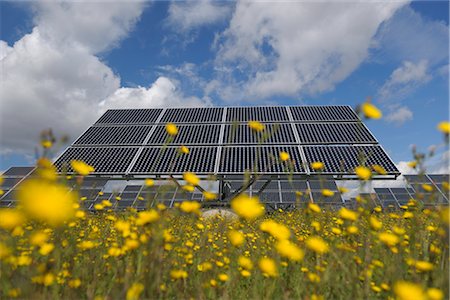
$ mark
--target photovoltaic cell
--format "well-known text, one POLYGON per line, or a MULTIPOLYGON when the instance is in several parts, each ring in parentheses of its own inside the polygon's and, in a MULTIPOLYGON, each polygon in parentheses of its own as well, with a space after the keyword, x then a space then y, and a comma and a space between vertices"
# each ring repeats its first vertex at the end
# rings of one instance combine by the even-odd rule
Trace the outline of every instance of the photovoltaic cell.
POLYGON ((35 168, 33 167, 11 167, 1 175, 6 177, 9 176, 22 176, 22 177, 27 175, 35 168))
POLYGON ((95 126, 88 129, 73 145, 141 145, 144 141, 152 126, 95 126))
POLYGON ((137 160, 130 173, 135 174, 143 173, 158 174, 181 174, 188 171, 202 174, 214 172, 214 165, 217 151, 217 147, 190 147, 190 154, 180 154, 180 151, 178 147, 169 147, 165 148, 161 147, 145 147, 137 160))
POLYGON ((265 128, 264 132, 258 132, 254 131, 246 124, 228 124, 230 125, 225 125, 225 129, 223 142, 226 144, 295 144, 296 142, 292 128, 290 124, 265 124, 266 128, 265 128))
POLYGON ((308 165, 309 164, 318 161, 324 163, 324 171, 317 171, 311 170, 312 173, 320 173, 318 172, 335 174, 342 173, 354 173, 354 169, 364 163, 366 166, 379 165, 383 167, 388 174, 399 174, 399 172, 393 163, 382 149, 380 146, 306 146, 303 147, 308 165))
POLYGON ((226 122, 246 122, 250 121, 271 122, 284 122, 289 120, 286 109, 285 107, 231 107, 227 109, 227 115, 226 122))
POLYGON ((443 182, 449 183, 450 178, 449 174, 429 174, 428 177, 435 183, 445 183, 443 182))
POLYGON ((373 136, 362 123, 358 123, 300 123, 295 125, 299 134, 300 142, 303 144, 344 144, 367 143, 377 143, 376 139, 373 136))
POLYGON ((297 147, 289 146, 269 146, 237 147, 227 146, 222 148, 222 155, 219 169, 219 173, 226 174, 238 173, 241 174, 247 171, 262 173, 281 173, 285 174, 289 172, 290 168, 293 173, 304 173, 301 164, 301 160, 299 151, 297 147), (281 151, 287 152, 293 162, 293 165, 288 167, 288 162, 280 162, 278 157, 281 151))
POLYGON ((156 126, 155 130, 152 134, 147 144, 150 145, 161 145, 165 144, 176 145, 185 145, 208 144, 219 144, 219 139, 220 125, 204 124, 200 125, 178 125, 178 134, 169 142, 169 136, 166 130, 165 126, 156 126))
POLYGON ((70 161, 75 160, 81 160, 94 167, 95 171, 92 174, 101 173, 115 173, 124 174, 138 150, 138 147, 109 147, 105 148, 95 147, 72 147, 62 154, 54 164, 59 172, 67 171, 69 173, 74 172, 70 165, 70 161))
POLYGON ((347 106, 294 106, 290 108, 294 121, 357 121, 360 119, 358 117, 351 107, 347 106))
POLYGON ((113 110, 109 110, 105 112, 95 124, 151 124, 156 122, 158 118, 162 111, 162 109, 117 109, 113 110))
POLYGON ((166 110, 162 117, 160 122, 163 123, 171 122, 172 123, 217 123, 222 121, 223 108, 172 108, 166 110))

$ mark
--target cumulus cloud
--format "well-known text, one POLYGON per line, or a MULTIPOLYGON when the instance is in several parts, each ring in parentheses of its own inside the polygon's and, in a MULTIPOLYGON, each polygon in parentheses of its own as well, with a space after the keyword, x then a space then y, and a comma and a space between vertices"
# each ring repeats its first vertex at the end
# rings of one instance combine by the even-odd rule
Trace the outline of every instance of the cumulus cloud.
POLYGON ((229 4, 225 3, 216 2, 208 0, 201 0, 199 1, 173 2, 169 5, 167 23, 177 29, 186 32, 204 25, 208 25, 223 21, 230 15, 232 7, 229 4))
POLYGON ((390 111, 385 118, 386 121, 397 125, 401 125, 404 123, 413 119, 413 113, 408 107, 404 106, 395 106, 390 109, 390 111))
POLYGON ((400 67, 394 70, 388 79, 383 85, 378 92, 380 100, 386 100, 395 98, 397 100, 403 98, 422 85, 426 83, 431 80, 432 76, 428 72, 428 60, 422 60, 416 63, 408 61, 403 61, 400 67))
POLYGON ((176 82, 166 77, 161 76, 148 88, 143 87, 131 88, 127 88, 123 87, 117 90, 111 95, 100 103, 100 107, 103 111, 109 108, 131 108, 168 107, 168 106, 177 107, 195 107, 211 105, 209 99, 200 99, 196 97, 186 97, 177 87, 176 82))
POLYGON ((392 16, 406 2, 361 2, 355 3, 333 2, 324 3, 300 2, 267 3, 242 1, 237 3, 235 11, 230 22, 230 26, 217 38, 216 45, 218 52, 216 60, 216 71, 220 83, 219 94, 224 98, 241 99, 245 96, 263 98, 275 95, 285 95, 292 96, 304 93, 313 94, 333 89, 334 85, 344 79, 356 69, 367 57, 372 38, 381 24, 392 16))
POLYGON ((0 40, 0 60, 1 60, 9 54, 13 49, 13 48, 8 45, 5 41, 0 40))

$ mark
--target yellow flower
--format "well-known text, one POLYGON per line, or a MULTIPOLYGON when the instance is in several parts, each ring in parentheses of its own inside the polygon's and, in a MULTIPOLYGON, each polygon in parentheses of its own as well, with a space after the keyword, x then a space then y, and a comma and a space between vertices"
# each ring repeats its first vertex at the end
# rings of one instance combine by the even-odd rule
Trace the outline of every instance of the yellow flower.
POLYGON ((237 247, 243 244, 245 240, 245 237, 243 233, 239 231, 235 230, 232 230, 228 232, 228 237, 232 245, 237 247))
POLYGON ((219 274, 218 277, 219 280, 223 282, 229 281, 228 280, 229 278, 227 274, 219 274))
POLYGON ((21 212, 15 209, 0 209, 0 228, 6 229, 7 230, 11 230, 18 226, 22 225, 24 223, 25 219, 25 218, 21 212))
POLYGON ((394 234, 386 232, 383 232, 378 235, 379 240, 388 246, 394 246, 399 242, 399 238, 394 234))
POLYGON ((97 203, 99 204, 95 204, 94 207, 95 210, 103 210, 104 209, 104 205, 97 203))
POLYGON ((289 160, 290 156, 287 152, 281 151, 279 154, 279 156, 281 161, 285 161, 289 160))
POLYGON ((372 169, 377 173, 381 175, 386 175, 387 173, 386 171, 382 166, 378 165, 372 165, 372 169))
POLYGON ((412 168, 416 168, 417 164, 417 161, 411 161, 407 163, 408 166, 412 168))
POLYGON ((369 219, 370 225, 374 231, 375 229, 376 231, 381 229, 382 227, 382 222, 378 220, 375 216, 371 215, 369 219))
POLYGON ((201 204, 199 202, 195 201, 183 201, 180 206, 180 208, 183 212, 190 213, 200 213, 201 204))
POLYGON ((41 141, 41 143, 42 147, 47 149, 52 147, 52 142, 49 140, 45 140, 41 141))
POLYGON ((359 231, 358 227, 357 227, 353 225, 347 227, 347 232, 350 234, 357 234, 359 231))
POLYGON ((253 269, 253 265, 252 261, 248 258, 244 256, 239 256, 238 261, 239 266, 247 270, 251 270, 253 269))
POLYGON ((358 217, 358 214, 355 212, 351 210, 344 207, 339 210, 339 217, 345 220, 354 221, 356 221, 358 217))
POLYGON ((250 121, 249 120, 248 125, 252 130, 260 132, 264 130, 265 129, 265 125, 257 121, 250 121))
POLYGON ((420 271, 429 271, 433 270, 434 267, 432 263, 425 261, 416 261, 415 264, 416 269, 420 271))
POLYGON ((91 249, 95 247, 95 244, 91 241, 87 240, 89 241, 83 241, 78 244, 78 247, 83 250, 87 250, 91 249))
POLYGON ((195 173, 189 172, 185 172, 183 175, 183 179, 190 184, 194 186, 195 186, 199 185, 200 181, 200 180, 196 175, 195 173))
POLYGON ((251 273, 247 270, 243 270, 240 272, 241 276, 246 277, 247 277, 251 276, 251 273))
POLYGON ((288 240, 280 240, 276 245, 276 249, 281 256, 289 259, 293 261, 299 261, 303 259, 304 255, 303 251, 297 246, 288 240))
POLYGON ((47 242, 49 238, 49 235, 44 231, 37 231, 30 236, 30 243, 31 245, 40 246, 47 242))
POLYGON ((270 235, 279 240, 289 239, 289 238, 291 234, 289 229, 284 225, 276 222, 272 220, 266 220, 261 223, 259 227, 261 231, 269 233, 270 235))
POLYGON ((308 209, 313 212, 320 213, 321 211, 321 210, 320 206, 314 203, 308 203, 308 209))
POLYGON ((439 130, 445 134, 448 135, 450 134, 450 122, 446 121, 443 121, 439 123, 437 127, 438 129, 439 130))
POLYGON ((273 260, 269 258, 261 258, 258 265, 264 276, 269 277, 276 277, 278 276, 278 272, 277 267, 274 261, 275 260, 273 260))
POLYGON ((349 189, 348 189, 344 187, 338 187, 339 192, 342 194, 349 192, 349 189))
POLYGON ((369 119, 378 119, 382 117, 382 113, 376 106, 369 102, 366 102, 361 105, 361 109, 365 117, 369 119))
POLYGON ((197 270, 201 272, 205 272, 211 270, 213 267, 211 263, 209 262, 204 262, 198 265, 197 266, 197 270))
POLYGON ((186 271, 182 270, 172 270, 170 273, 171 278, 176 279, 184 279, 188 277, 188 275, 186 271))
POLYGON ((431 192, 433 191, 433 187, 429 184, 422 184, 422 188, 427 192, 431 192))
POLYGON ((332 197, 334 194, 334 192, 328 189, 322 189, 322 195, 325 197, 332 197))
POLYGON ((150 187, 154 186, 154 180, 149 178, 148 178, 146 179, 145 180, 145 186, 150 187))
POLYGON ((400 281, 394 284, 394 291, 399 300, 425 300, 426 298, 423 291, 421 286, 417 284, 409 282, 404 281, 400 281))
POLYGON ((52 226, 57 226, 73 218, 76 210, 73 205, 75 204, 78 198, 75 192, 70 192, 65 186, 42 180, 32 179, 23 183, 17 197, 26 215, 36 220, 47 223, 52 226))
POLYGON ((324 169, 324 164, 322 162, 318 161, 317 162, 313 162, 310 164, 312 169, 315 170, 320 170, 324 169))
POLYGON ((148 211, 143 211, 138 213, 138 217, 136 221, 136 225, 141 226, 149 223, 153 223, 157 221, 160 217, 158 212, 156 210, 152 209, 148 211))
POLYGON ((372 174, 369 168, 363 166, 359 166, 355 168, 355 172, 359 178, 359 179, 364 180, 369 180, 371 178, 372 174))
POLYGON ((306 246, 311 250, 319 254, 323 254, 328 252, 329 251, 329 247, 328 245, 322 238, 318 237, 309 237, 306 242, 306 246))
POLYGON ((264 214, 264 208, 259 201, 258 197, 251 197, 245 194, 241 194, 235 198, 231 201, 231 208, 241 217, 248 220, 252 220, 264 214))
POLYGON ((81 280, 77 278, 75 279, 69 280, 68 283, 69 287, 74 288, 78 288, 81 284, 81 280))
POLYGON ((183 146, 180 147, 180 152, 184 154, 189 154, 190 152, 189 148, 187 148, 187 147, 183 145, 183 146))
POLYGON ((144 289, 144 285, 141 283, 133 283, 129 289, 127 291, 126 296, 126 300, 137 300, 144 289))
POLYGON ((187 185, 183 185, 182 188, 184 190, 187 192, 191 192, 190 193, 194 192, 195 188, 195 186, 188 184, 187 185))
POLYGON ((218 194, 212 192, 206 191, 205 192, 204 190, 203 195, 206 201, 212 201, 217 199, 218 198, 218 194))
POLYGON ((73 170, 79 174, 83 176, 86 176, 95 171, 95 169, 91 166, 82 161, 78 160, 72 160, 70 163, 73 170))
POLYGON ((166 131, 170 136, 174 136, 178 134, 178 129, 176 125, 172 123, 168 123, 166 126, 166 131))
POLYGON ((45 243, 40 246, 39 253, 44 256, 48 255, 50 253, 54 250, 54 245, 51 243, 45 243))
POLYGON ((430 288, 426 291, 429 300, 442 300, 444 298, 444 294, 440 289, 434 288, 430 288))

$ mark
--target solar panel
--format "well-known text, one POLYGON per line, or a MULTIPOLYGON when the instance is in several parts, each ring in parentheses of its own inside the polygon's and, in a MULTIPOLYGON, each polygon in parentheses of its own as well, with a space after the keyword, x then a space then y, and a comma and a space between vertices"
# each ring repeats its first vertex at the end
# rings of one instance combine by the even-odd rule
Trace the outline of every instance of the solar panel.
POLYGON ((435 183, 445 183, 443 182, 449 183, 450 179, 450 175, 448 174, 429 174, 428 177, 435 183))
POLYGON ((172 123, 217 123, 222 121, 223 108, 170 108, 165 111, 162 117, 160 122, 163 123, 171 122, 172 123))
POLYGON ((2 176, 6 177, 11 176, 21 176, 23 177, 29 174, 34 168, 35 167, 11 167, 2 174, 2 176))
POLYGON ((316 192, 312 191, 311 194, 314 202, 319 204, 326 203, 336 203, 343 204, 343 200, 340 193, 336 192, 331 196, 325 196, 321 193, 323 192, 316 192))
POLYGON ((431 182, 428 177, 424 174, 419 174, 421 175, 404 175, 405 179, 411 184, 420 184, 425 183, 430 184, 431 182))
POLYGON ((223 140, 224 144, 292 144, 296 144, 294 133, 290 124, 265 124, 266 128, 263 132, 256 132, 252 130, 247 124, 228 124, 230 125, 225 125, 224 138, 223 140))
POLYGON ((368 143, 377 143, 376 139, 373 136, 363 124, 354 122, 356 123, 300 123, 295 125, 299 134, 300 142, 303 144, 345 144, 368 143))
POLYGON ((267 191, 269 192, 264 192, 259 196, 260 202, 265 203, 277 203, 281 202, 280 199, 280 195, 278 191, 276 192, 271 192, 267 191))
POLYGON ((14 187, 16 184, 22 180, 22 178, 18 177, 14 177, 16 178, 5 178, 3 179, 3 183, 1 184, 0 189, 4 190, 7 189, 14 187))
POLYGON ((357 121, 360 119, 358 117, 351 107, 347 106, 294 106, 289 108, 292 114, 294 121, 357 121))
POLYGON ((131 161, 139 149, 136 147, 108 147, 104 148, 96 147, 71 147, 62 154, 54 164, 59 172, 65 171, 72 174, 73 170, 70 165, 70 161, 75 160, 81 160, 94 167, 96 171, 91 174, 102 173, 115 173, 124 174, 131 161))
POLYGON ((285 122, 289 120, 286 108, 284 107, 231 107, 227 109, 227 115, 226 122, 246 122, 250 121, 271 122, 285 122))
POLYGON ((242 174, 247 171, 265 173, 263 174, 280 173, 285 174, 289 172, 291 167, 285 162, 282 163, 278 161, 279 153, 283 151, 288 153, 293 161, 292 168, 292 173, 304 173, 301 163, 300 154, 297 147, 289 146, 267 146, 229 147, 227 146, 222 148, 222 155, 219 167, 219 173, 226 174, 231 174, 235 173, 242 174))
POLYGON ((214 168, 217 151, 217 147, 190 147, 190 154, 181 154, 178 147, 145 147, 137 160, 130 173, 131 174, 180 174, 186 172, 192 172, 204 174, 209 174, 214 172, 214 168))
POLYGON ((374 146, 305 146, 303 147, 308 164, 318 161, 324 163, 324 170, 310 171, 313 173, 328 173, 332 174, 347 173, 354 173, 354 169, 358 166, 363 165, 369 166, 376 165, 382 166, 388 174, 399 174, 399 171, 380 146, 376 145, 374 146))
MULTIPOLYGON (((209 144, 219 144, 219 134, 221 125, 206 124, 202 125, 178 125, 178 134, 170 141, 170 145, 186 145, 209 144)), ((155 130, 149 138, 148 145, 160 145, 169 144, 169 136, 166 130, 165 126, 156 126, 155 130)))
POLYGON ((89 128, 73 145, 141 145, 150 131, 152 127, 150 126, 95 126, 89 128))
POLYGON ((163 109, 116 109, 112 110, 109 110, 104 113, 96 123, 97 124, 151 124, 156 122, 163 109))

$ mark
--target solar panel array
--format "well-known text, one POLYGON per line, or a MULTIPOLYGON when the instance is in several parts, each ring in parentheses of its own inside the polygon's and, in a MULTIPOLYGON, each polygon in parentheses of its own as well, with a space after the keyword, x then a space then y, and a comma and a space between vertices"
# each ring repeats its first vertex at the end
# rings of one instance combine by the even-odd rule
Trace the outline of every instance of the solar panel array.
POLYGON ((0 189, 2 192, 0 196, 1 201, 0 202, 0 207, 6 207, 15 206, 15 198, 14 191, 19 187, 21 182, 28 176, 33 172, 34 168, 32 167, 11 167, 2 174, 3 181, 0 185, 0 189))
POLYGON ((290 174, 307 175, 316 173, 308 167, 312 162, 321 161, 326 165, 322 173, 333 175, 344 175, 355 176, 354 168, 360 164, 384 166, 389 176, 399 176, 398 170, 370 132, 350 106, 273 106, 271 107, 235 107, 108 110, 96 123, 85 132, 56 160, 55 164, 59 171, 71 173, 70 161, 76 159, 85 161, 96 169, 93 175, 180 175, 188 170, 203 175, 219 175, 242 174, 246 172, 263 172, 269 174, 290 174), (165 130, 168 122, 177 124, 178 134, 171 138, 165 130), (248 125, 248 121, 260 121, 266 128, 262 131, 252 130, 248 125), (290 163, 282 162, 278 159, 280 151, 288 152, 291 158, 290 163), (181 144, 190 148, 190 154, 184 154, 179 151, 181 144))

